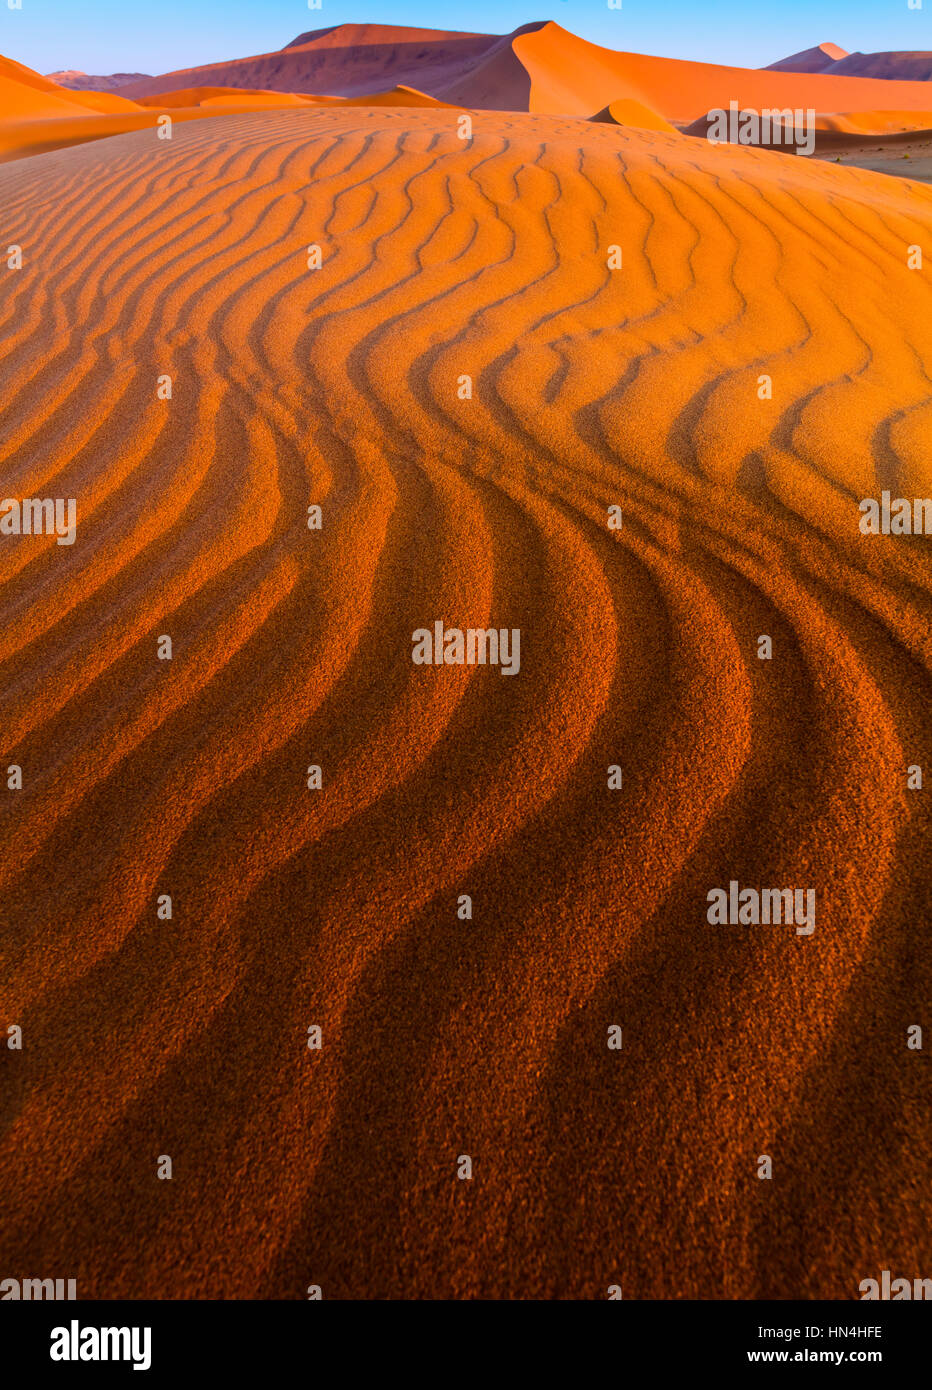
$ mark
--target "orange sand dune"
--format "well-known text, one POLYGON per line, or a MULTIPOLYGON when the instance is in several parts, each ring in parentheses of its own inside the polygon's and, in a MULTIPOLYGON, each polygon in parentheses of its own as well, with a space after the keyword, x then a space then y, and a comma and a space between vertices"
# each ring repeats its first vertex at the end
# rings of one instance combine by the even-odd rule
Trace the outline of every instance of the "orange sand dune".
POLYGON ((23 119, 51 119, 82 114, 88 109, 104 113, 137 111, 137 103, 111 93, 67 90, 16 61, 0 56, 0 124, 23 119))
POLYGON ((0 792, 0 1035, 20 1024, 23 1050, 0 1049, 0 1268, 76 1278, 80 1297, 287 1297, 491 1297, 602 1298, 618 1282, 627 1298, 854 1298, 865 1275, 932 1270, 929 1054, 904 1045, 932 996, 930 793, 906 790, 908 766, 932 767, 932 559, 927 538, 859 535, 860 497, 932 494, 932 284, 906 251, 932 238, 932 191, 821 162, 571 119, 478 113, 467 145, 448 111, 317 107, 190 120, 157 156, 147 129, 0 167, 3 241, 24 247, 0 302, 4 489, 11 498, 76 498, 76 543, 0 534, 0 730, 23 789, 0 792), (818 896, 816 929, 708 925, 708 890, 807 884, 818 896), (412 664, 412 633, 435 623, 521 631, 520 670, 412 664), (773 1156, 773 1181, 756 1179, 762 1153, 773 1156))
POLYGON ((590 119, 623 125, 628 125, 644 129, 662 130, 674 134, 676 129, 662 117, 642 103, 631 99, 622 99, 611 103, 590 119))
POLYGON ((13 121, 54 119, 86 114, 87 107, 80 102, 71 98, 77 95, 55 90, 50 83, 49 90, 24 81, 8 73, 5 60, 0 60, 0 109, 3 124, 13 121))
POLYGON ((81 90, 70 90, 69 95, 69 100, 81 107, 106 114, 135 112, 139 110, 139 104, 112 92, 96 92, 81 90))
POLYGON ((27 66, 5 56, 0 56, 0 79, 21 83, 37 90, 59 96, 62 99, 69 99, 73 94, 64 90, 52 80, 43 76, 27 66))
POLYGON ((140 108, 137 104, 109 93, 66 92, 27 68, 0 57, 0 163, 43 151, 108 136, 155 123, 156 117, 140 108))
MULTIPOLYGON (((315 99, 286 93, 224 88, 190 88, 135 102, 110 92, 65 91, 25 66, 0 57, 0 163, 157 125, 160 112, 170 111, 173 120, 186 121, 222 113, 245 112, 259 108, 281 109, 293 106, 305 107, 315 99)), ((404 90, 392 97, 381 94, 373 100, 376 104, 419 105, 440 104, 423 94, 404 90)))
POLYGON ((675 124, 687 125, 715 107, 725 109, 736 99, 742 107, 785 107, 846 112, 890 109, 927 110, 930 87, 923 81, 909 82, 737 68, 614 51, 594 45, 552 23, 514 38, 513 49, 531 78, 530 111, 589 115, 622 98, 637 100, 675 124))
POLYGON ((889 110, 842 113, 816 113, 816 128, 820 130, 883 135, 926 130, 932 127, 932 108, 922 111, 889 110))
POLYGON ((261 109, 281 110, 289 107, 358 105, 413 107, 441 107, 447 104, 414 88, 403 86, 361 96, 345 98, 231 87, 190 87, 139 98, 138 102, 110 93, 64 90, 22 65, 0 57, 0 101, 4 110, 0 125, 0 163, 156 125, 159 114, 169 110, 174 120, 185 121, 209 116, 261 109))

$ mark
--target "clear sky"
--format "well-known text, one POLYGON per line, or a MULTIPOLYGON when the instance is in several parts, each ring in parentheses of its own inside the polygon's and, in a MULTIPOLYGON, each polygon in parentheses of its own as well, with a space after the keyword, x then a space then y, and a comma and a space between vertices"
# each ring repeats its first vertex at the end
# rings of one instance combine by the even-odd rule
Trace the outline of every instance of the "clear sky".
POLYGON ((618 49, 756 67, 820 42, 832 41, 849 50, 932 49, 932 0, 923 0, 923 9, 909 10, 906 0, 719 0, 624 0, 621 11, 608 10, 607 0, 548 0, 538 8, 536 0, 476 0, 469 6, 430 0, 322 0, 322 9, 308 10, 306 0, 19 0, 22 10, 8 8, 18 0, 0 0, 0 52, 43 73, 72 67, 95 75, 127 70, 157 73, 276 50, 306 30, 350 22, 388 23, 501 34, 532 20, 552 19, 593 42, 618 49))

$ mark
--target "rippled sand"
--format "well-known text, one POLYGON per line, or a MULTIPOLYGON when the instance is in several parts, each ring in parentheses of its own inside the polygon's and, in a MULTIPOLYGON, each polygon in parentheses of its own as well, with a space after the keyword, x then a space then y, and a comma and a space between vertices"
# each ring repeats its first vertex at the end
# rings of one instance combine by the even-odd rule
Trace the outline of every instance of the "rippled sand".
POLYGON ((0 792, 0 1027, 23 1026, 22 1052, 0 1047, 0 1267, 13 1275, 75 1276, 82 1296, 302 1297, 313 1282, 329 1297, 595 1297, 746 1297, 854 1297, 864 1276, 930 1273, 929 1053, 906 1050, 906 1027, 929 1021, 929 793, 906 791, 907 766, 932 768, 929 540, 858 534, 860 497, 932 493, 932 287, 906 253, 923 242, 932 265, 932 193, 920 185, 824 163, 551 117, 480 113, 465 144, 449 111, 358 108, 254 113, 185 123, 162 148, 148 129, 0 167, 4 243, 23 244, 24 269, 0 272, 4 493, 77 498, 77 542, 3 536, 0 547, 0 730, 24 789, 0 792), (411 632, 435 622, 521 629, 521 671, 412 665, 411 632), (817 889, 817 929, 710 927, 706 893, 729 882, 817 889), (156 919, 158 895, 172 894, 173 920, 156 919), (473 1181, 456 1180, 460 1154, 473 1157, 473 1181), (173 1157, 173 1180, 156 1179, 158 1155, 173 1157), (758 635, 773 637, 773 660, 757 660, 758 635))

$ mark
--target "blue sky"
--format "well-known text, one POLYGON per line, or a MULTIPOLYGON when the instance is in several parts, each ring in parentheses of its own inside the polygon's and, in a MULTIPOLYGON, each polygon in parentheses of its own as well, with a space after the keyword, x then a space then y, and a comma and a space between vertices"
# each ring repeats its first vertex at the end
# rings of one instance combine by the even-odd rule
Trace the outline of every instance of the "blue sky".
POLYGON ((496 33, 506 32, 531 20, 552 19, 588 39, 612 48, 756 67, 827 39, 849 50, 932 49, 932 0, 923 0, 923 9, 910 10, 904 0, 772 0, 765 6, 753 0, 624 0, 622 11, 610 11, 603 0, 522 0, 454 6, 434 0, 322 0, 321 10, 309 10, 304 0, 21 0, 22 10, 9 10, 9 0, 0 0, 0 52, 43 72, 73 67, 87 72, 140 71, 156 73, 275 50, 306 30, 348 22, 389 23, 496 33))

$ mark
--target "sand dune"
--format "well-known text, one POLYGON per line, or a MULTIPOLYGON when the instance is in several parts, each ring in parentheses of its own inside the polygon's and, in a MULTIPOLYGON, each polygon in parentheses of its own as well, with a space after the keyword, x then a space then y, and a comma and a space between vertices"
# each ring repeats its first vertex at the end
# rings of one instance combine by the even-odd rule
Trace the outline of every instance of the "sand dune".
POLYGON ((932 51, 908 52, 852 53, 847 55, 829 70, 834 74, 889 80, 932 81, 932 51))
POLYGON ((79 70, 54 71, 46 76, 60 86, 75 90, 113 91, 132 82, 142 81, 151 75, 142 73, 117 73, 106 75, 89 75, 79 70))
POLYGON ((135 102, 112 93, 66 90, 29 68, 11 59, 0 56, 0 127, 9 122, 26 119, 52 119, 83 114, 88 110, 106 113, 137 110, 135 102))
POLYGON ((896 135, 928 130, 932 125, 932 109, 924 111, 877 111, 842 113, 816 113, 816 128, 825 131, 835 131, 863 135, 896 135))
POLYGON ((0 1027, 23 1026, 23 1051, 0 1050, 0 1264, 11 1271, 73 1275, 83 1296, 296 1297, 317 1282, 328 1297, 602 1297, 616 1280, 630 1297, 852 1297, 866 1273, 930 1269, 929 1055, 905 1050, 905 1027, 923 1017, 932 982, 921 934, 932 905, 928 795, 904 790, 907 764, 932 765, 932 560, 923 538, 858 537, 856 500, 886 487, 911 496, 932 491, 932 289, 905 249, 931 239, 932 193, 918 185, 815 162, 571 119, 479 113, 465 148, 447 111, 340 108, 227 115, 185 123, 157 161, 149 130, 0 167, 4 236, 25 249, 0 305, 6 492, 78 499, 75 546, 31 536, 0 541, 0 728, 25 785, 0 797, 0 1027), (707 926, 706 890, 735 878, 746 884, 809 884, 819 891, 816 933, 707 926), (434 622, 521 629, 522 670, 412 665, 411 632, 434 622), (754 1176, 762 1152, 774 1154, 774 1181, 754 1176), (773 636, 774 660, 756 660, 758 634, 773 636), (606 1049, 609 1024, 624 1026, 623 1052, 606 1049), (475 1162, 472 1182, 456 1181, 459 1154, 475 1162), (323 506, 323 530, 307 530, 308 504, 323 506), (159 635, 172 635, 173 660, 155 659, 159 635), (158 895, 172 895, 173 920, 157 920, 158 895), (623 791, 606 790, 611 764, 623 767, 623 791))
MULTIPOLYGON (((434 31, 377 25, 346 24, 310 33, 278 52, 166 74, 126 86, 125 94, 135 98, 190 85, 226 85, 358 97, 385 88, 409 85, 441 97, 450 85, 464 80, 488 58, 494 59, 503 42, 510 44, 511 36, 434 31)), ((480 73, 476 98, 467 104, 481 106, 481 88, 489 86, 489 77, 480 73)), ((512 81, 520 66, 515 62, 512 81)), ((455 99, 467 102, 465 93, 455 99)))
MULTIPOLYGON (((66 91, 30 69, 11 60, 0 57, 0 163, 158 125, 160 114, 169 111, 173 121, 189 121, 223 113, 242 112, 266 108, 275 110, 311 104, 343 104, 340 99, 309 97, 282 92, 220 87, 185 88, 134 101, 114 93, 82 90, 66 91)), ((435 106, 444 104, 412 89, 399 89, 365 98, 368 105, 435 106)))
POLYGON ((929 81, 932 77, 932 51, 892 51, 867 54, 859 52, 849 53, 833 44, 823 44, 770 65, 767 70, 773 70, 828 74, 900 81, 929 81))
POLYGON ((0 163, 35 153, 96 139, 155 124, 157 117, 130 101, 111 93, 66 91, 33 71, 11 60, 0 58, 0 163))
POLYGON ((663 130, 669 133, 675 133, 675 128, 662 117, 639 101, 623 99, 611 103, 591 118, 596 121, 627 125, 645 129, 663 130))
POLYGON ((811 73, 824 72, 832 68, 833 64, 848 56, 847 51, 830 42, 825 42, 768 65, 766 70, 789 71, 800 73, 811 73))
POLYGON ((826 111, 853 112, 896 108, 921 111, 928 108, 930 87, 923 81, 883 81, 878 79, 802 74, 761 69, 745 69, 616 51, 595 46, 552 23, 514 38, 514 51, 529 73, 531 82, 530 111, 588 116, 621 98, 637 100, 675 125, 687 125, 713 108, 727 109, 731 100, 737 100, 742 107, 790 107, 826 111))

